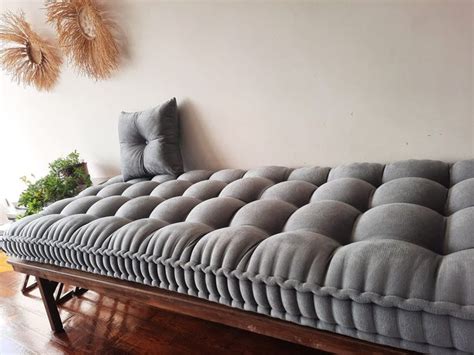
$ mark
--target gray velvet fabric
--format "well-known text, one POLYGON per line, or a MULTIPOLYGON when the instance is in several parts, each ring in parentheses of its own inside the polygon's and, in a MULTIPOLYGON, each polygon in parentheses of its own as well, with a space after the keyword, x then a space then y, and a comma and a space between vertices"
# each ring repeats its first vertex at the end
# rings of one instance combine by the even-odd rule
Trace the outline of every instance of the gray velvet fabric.
POLYGON ((15 223, 0 243, 9 254, 24 259, 101 274, 163 288, 277 318, 370 341, 421 352, 462 354, 474 352, 474 160, 461 161, 454 164, 425 160, 411 160, 391 164, 355 163, 334 168, 316 167, 295 168, 267 167, 250 170, 228 169, 215 172, 202 170, 191 171, 177 176, 170 174, 124 181, 119 176, 102 185, 89 188, 76 197, 57 202, 40 213, 15 223))
POLYGON ((125 181, 135 178, 141 178, 147 176, 154 176, 160 174, 178 174, 183 171, 183 167, 179 143, 179 136, 178 113, 176 99, 175 97, 162 105, 142 112, 122 112, 119 118, 119 133, 121 160, 122 176, 125 181))

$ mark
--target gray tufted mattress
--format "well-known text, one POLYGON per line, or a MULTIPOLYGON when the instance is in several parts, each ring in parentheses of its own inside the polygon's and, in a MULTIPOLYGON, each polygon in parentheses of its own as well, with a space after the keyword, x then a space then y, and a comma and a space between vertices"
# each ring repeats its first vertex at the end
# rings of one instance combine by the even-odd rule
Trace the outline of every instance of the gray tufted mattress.
POLYGON ((309 167, 292 169, 284 167, 266 167, 247 171, 231 169, 214 172, 199 170, 187 172, 177 177, 163 175, 123 182, 121 177, 113 178, 103 185, 88 188, 76 197, 56 202, 39 214, 28 217, 14 224, 2 241, 3 247, 9 254, 23 259, 86 271, 155 286, 297 323, 370 341, 423 352, 442 353, 469 353, 474 351, 474 159, 451 164, 438 161, 410 160, 390 164, 356 163, 333 168, 309 167))

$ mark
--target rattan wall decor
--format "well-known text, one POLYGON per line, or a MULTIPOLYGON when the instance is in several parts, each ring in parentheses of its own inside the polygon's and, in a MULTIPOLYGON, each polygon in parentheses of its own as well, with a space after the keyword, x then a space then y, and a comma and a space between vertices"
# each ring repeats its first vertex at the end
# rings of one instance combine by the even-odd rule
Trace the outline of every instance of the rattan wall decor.
POLYGON ((48 22, 54 25, 58 33, 58 40, 60 45, 64 52, 68 57, 74 63, 81 73, 98 80, 108 78, 118 67, 119 62, 120 48, 116 33, 118 32, 116 25, 107 15, 101 4, 94 0, 68 0, 64 1, 52 0, 47 0, 46 4, 47 16, 48 22))
POLYGON ((30 24, 26 21, 23 13, 15 14, 11 12, 7 12, 0 17, 0 66, 12 75, 13 79, 19 83, 35 86, 39 90, 49 90, 54 86, 58 79, 62 62, 61 56, 56 48, 53 44, 32 30, 30 24))

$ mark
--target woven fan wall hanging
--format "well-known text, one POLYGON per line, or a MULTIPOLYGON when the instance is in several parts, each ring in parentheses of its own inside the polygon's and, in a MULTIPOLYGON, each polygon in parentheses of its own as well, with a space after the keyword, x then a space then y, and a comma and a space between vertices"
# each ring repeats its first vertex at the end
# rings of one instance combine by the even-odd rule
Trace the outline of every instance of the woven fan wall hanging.
POLYGON ((13 79, 19 83, 35 86, 39 90, 50 90, 58 80, 62 59, 56 48, 47 40, 43 38, 31 29, 22 12, 17 15, 11 12, 7 12, 0 17, 0 41, 2 45, 0 49, 0 66, 12 75, 13 79))
POLYGON ((65 53, 77 67, 81 73, 95 79, 107 79, 118 68, 120 51, 118 42, 114 33, 116 33, 116 25, 107 16, 100 4, 93 0, 67 0, 65 1, 47 1, 46 6, 48 22, 52 23, 57 29, 59 43, 65 53))

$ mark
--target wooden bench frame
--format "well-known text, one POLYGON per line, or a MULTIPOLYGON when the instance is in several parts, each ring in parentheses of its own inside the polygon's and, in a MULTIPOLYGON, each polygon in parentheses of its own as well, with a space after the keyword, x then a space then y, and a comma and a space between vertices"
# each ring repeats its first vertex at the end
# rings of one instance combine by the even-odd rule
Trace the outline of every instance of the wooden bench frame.
POLYGON ((15 271, 35 276, 40 290, 51 328, 55 332, 64 331, 62 323, 54 296, 54 292, 58 283, 64 283, 91 290, 107 295, 119 295, 127 299, 132 299, 165 310, 190 316, 263 335, 302 345, 316 349, 339 354, 351 354, 355 353, 374 354, 407 354, 411 352, 380 345, 337 334, 299 325, 251 312, 241 310, 194 297, 136 283, 112 278, 85 272, 11 258, 7 261, 12 265, 15 271))

